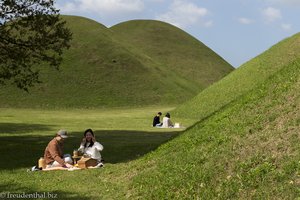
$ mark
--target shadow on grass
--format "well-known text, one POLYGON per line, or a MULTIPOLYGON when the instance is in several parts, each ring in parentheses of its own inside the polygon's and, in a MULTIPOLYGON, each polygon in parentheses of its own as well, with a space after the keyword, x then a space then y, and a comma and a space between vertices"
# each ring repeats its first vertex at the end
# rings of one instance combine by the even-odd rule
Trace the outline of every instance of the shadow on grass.
MULTIPOLYGON (((104 147, 102 154, 105 163, 116 163, 125 162, 136 159, 157 148, 162 144, 172 139, 180 134, 182 132, 155 132, 133 131, 109 130, 97 130, 95 131, 96 138, 104 147)), ((1 158, 0 169, 4 169, 29 168, 37 164, 38 159, 43 156, 44 150, 48 143, 54 136, 2 136, 0 139, 0 150, 1 158)), ((65 141, 64 152, 72 154, 73 150, 78 148, 82 139, 83 132, 71 132, 69 138, 65 141)))
POLYGON ((79 200, 77 199, 84 200, 89 200, 93 199, 89 197, 85 197, 75 192, 68 192, 56 190, 54 191, 49 191, 46 187, 44 191, 40 191, 40 189, 35 189, 31 187, 25 187, 19 186, 16 184, 9 183, 7 184, 0 184, 0 194, 2 199, 68 199, 79 200), (15 195, 17 196, 12 196, 15 195))
POLYGON ((0 134, 7 133, 11 133, 22 134, 27 133, 31 131, 44 131, 53 130, 47 125, 38 124, 34 124, 16 123, 0 123, 0 134))
POLYGON ((142 156, 147 153, 156 149, 161 145, 174 138, 182 132, 154 132, 132 131, 95 131, 96 138, 104 147, 102 154, 101 154, 106 163, 113 163, 126 162, 137 158, 142 156))

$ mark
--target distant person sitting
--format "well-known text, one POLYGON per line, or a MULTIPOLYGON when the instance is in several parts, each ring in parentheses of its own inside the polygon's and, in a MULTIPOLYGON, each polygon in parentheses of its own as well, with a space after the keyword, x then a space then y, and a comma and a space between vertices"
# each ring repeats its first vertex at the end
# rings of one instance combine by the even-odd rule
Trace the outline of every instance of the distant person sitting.
POLYGON ((84 155, 96 160, 97 160, 97 166, 95 167, 101 167, 103 166, 102 159, 100 152, 101 151, 102 151, 104 147, 100 143, 96 141, 95 136, 92 130, 91 129, 87 129, 84 133, 84 137, 78 151, 81 151, 84 155))
POLYGON ((67 131, 65 130, 59 130, 56 135, 56 137, 51 140, 48 144, 45 150, 44 154, 44 158, 46 162, 46 169, 57 167, 60 167, 71 168, 73 163, 71 156, 68 154, 63 155, 63 146, 64 140, 68 137, 67 135, 67 131))
POLYGON ((174 127, 172 121, 170 119, 170 115, 168 112, 163 119, 162 128, 173 128, 174 127))
POLYGON ((162 123, 160 121, 160 116, 163 114, 160 112, 159 111, 155 117, 154 116, 153 123, 153 127, 161 127, 162 125, 162 123))

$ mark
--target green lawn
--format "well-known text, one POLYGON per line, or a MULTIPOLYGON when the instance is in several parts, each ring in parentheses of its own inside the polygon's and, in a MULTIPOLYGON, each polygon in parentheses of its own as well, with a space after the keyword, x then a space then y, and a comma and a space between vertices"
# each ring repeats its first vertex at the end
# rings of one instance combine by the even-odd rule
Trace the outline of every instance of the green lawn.
MULTIPOLYGON (((126 185, 120 179, 126 178, 118 175, 126 176, 126 171, 130 165, 128 161, 138 158, 147 153, 156 149, 157 147, 180 134, 183 129, 159 129, 151 127, 152 119, 156 112, 160 111, 164 113, 174 108, 168 108, 146 107, 147 108, 127 109, 123 108, 90 110, 47 110, 25 109, 0 109, 0 150, 1 154, 0 171, 0 191, 14 193, 21 192, 49 192, 58 193, 60 198, 91 199, 103 197, 109 198, 116 188, 126 189, 126 185), (68 130, 70 136, 65 143, 65 153, 70 153, 79 146, 84 130, 91 127, 95 132, 97 140, 104 145, 104 150, 102 154, 106 163, 104 169, 78 171, 74 172, 26 172, 26 170, 36 164, 39 157, 43 155, 43 151, 47 144, 53 137, 56 131, 62 128, 68 130), (86 184, 90 186, 82 186, 86 184)), ((186 119, 175 118, 174 121, 188 124, 192 122, 186 119)))

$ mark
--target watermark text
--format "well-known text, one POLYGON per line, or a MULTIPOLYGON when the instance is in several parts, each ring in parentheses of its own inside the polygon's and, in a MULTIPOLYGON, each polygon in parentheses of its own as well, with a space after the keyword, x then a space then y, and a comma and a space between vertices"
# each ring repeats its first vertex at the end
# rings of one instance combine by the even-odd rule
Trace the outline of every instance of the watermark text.
POLYGON ((55 193, 47 192, 43 192, 25 193, 26 192, 20 193, 2 192, 0 192, 0 193, 0 199, 54 199, 58 198, 58 195, 55 193))

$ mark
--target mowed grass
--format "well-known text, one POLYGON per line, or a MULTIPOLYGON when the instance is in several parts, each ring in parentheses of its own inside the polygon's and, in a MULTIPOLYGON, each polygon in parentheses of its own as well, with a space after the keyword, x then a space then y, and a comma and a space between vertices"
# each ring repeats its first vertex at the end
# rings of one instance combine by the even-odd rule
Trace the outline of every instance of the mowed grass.
POLYGON ((286 66, 262 83, 258 85, 246 94, 225 106, 212 115, 204 119, 173 140, 162 146, 156 151, 138 161, 139 173, 133 179, 130 193, 134 198, 149 199, 296 199, 300 197, 300 85, 300 58, 286 66))
MULTIPOLYGON (((15 192, 42 192, 46 191, 58 193, 60 198, 89 199, 100 199, 105 196, 107 198, 115 192, 116 187, 124 189, 126 185, 120 183, 121 176, 126 179, 126 173, 128 162, 138 158, 154 150, 159 146, 177 136, 181 133, 182 129, 159 129, 151 127, 153 116, 159 111, 164 113, 174 108, 147 107, 134 109, 124 108, 88 110, 48 110, 26 109, 0 109, 0 150, 1 154, 0 171, 1 176, 0 187, 0 191, 15 192), (78 148, 81 141, 84 130, 91 127, 95 132, 97 140, 104 145, 104 150, 102 154, 106 164, 103 169, 78 171, 74 172, 26 172, 26 170, 37 164, 37 160, 42 156, 47 143, 53 138, 57 130, 62 128, 68 130, 70 136, 65 142, 65 153, 72 153, 73 149, 78 148)), ((173 120, 180 122, 185 121, 179 118, 173 120)))

